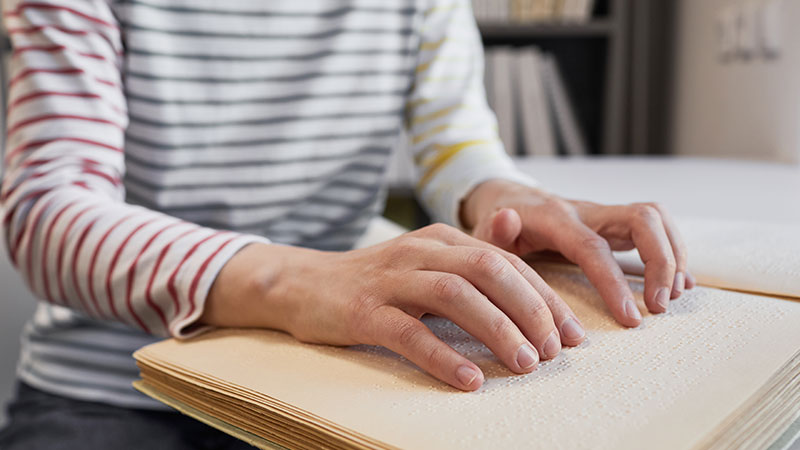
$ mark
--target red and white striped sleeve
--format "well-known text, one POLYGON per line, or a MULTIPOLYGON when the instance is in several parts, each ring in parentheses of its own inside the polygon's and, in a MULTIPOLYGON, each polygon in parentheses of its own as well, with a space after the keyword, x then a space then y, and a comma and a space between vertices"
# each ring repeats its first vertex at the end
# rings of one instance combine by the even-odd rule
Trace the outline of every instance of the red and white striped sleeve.
POLYGON ((128 120, 120 73, 123 51, 119 26, 105 0, 59 1, 3 0, 4 21, 13 44, 9 92, 5 172, 2 186, 3 230, 11 260, 40 299, 80 310, 93 317, 121 321, 156 335, 184 336, 201 314, 206 295, 219 270, 241 247, 264 238, 201 227, 145 208, 126 204, 121 180, 124 170, 123 139, 128 120))

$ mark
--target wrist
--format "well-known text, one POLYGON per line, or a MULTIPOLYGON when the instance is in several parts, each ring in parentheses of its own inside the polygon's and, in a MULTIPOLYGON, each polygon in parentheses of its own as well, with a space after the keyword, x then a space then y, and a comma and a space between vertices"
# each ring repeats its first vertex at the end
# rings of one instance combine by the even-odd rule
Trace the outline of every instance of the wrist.
POLYGON ((482 182, 478 185, 463 199, 461 203, 459 216, 462 227, 468 230, 474 228, 480 219, 503 206, 503 199, 513 197, 516 192, 524 192, 529 194, 533 191, 540 191, 536 189, 506 180, 500 179, 493 179, 482 182))
POLYGON ((320 263, 320 254, 325 252, 302 248, 272 244, 253 243, 243 248, 226 263, 209 291, 204 310, 198 322, 202 324, 223 327, 264 328, 289 331, 292 323, 297 315, 298 304, 302 300, 293 290, 298 284, 296 279, 308 277, 311 265, 320 263))

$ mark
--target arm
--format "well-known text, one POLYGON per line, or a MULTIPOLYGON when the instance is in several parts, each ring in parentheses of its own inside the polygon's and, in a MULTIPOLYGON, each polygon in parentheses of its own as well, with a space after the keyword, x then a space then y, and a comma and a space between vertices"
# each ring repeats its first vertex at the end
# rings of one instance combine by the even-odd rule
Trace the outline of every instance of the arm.
MULTIPOLYGON (((567 201, 537 188, 534 181, 518 172, 503 150, 496 132, 496 120, 486 104, 482 80, 483 66, 480 37, 467 1, 460 1, 454 5, 435 8, 426 15, 417 69, 417 77, 407 109, 412 155, 421 175, 418 184, 419 197, 435 219, 475 231, 473 235, 519 255, 544 250, 557 251, 581 266, 602 295, 615 318, 625 326, 639 326, 642 318, 627 282, 610 251, 637 247, 646 263, 645 298, 649 311, 656 313, 667 311, 669 299, 679 297, 684 288, 694 286, 693 278, 686 273, 687 255, 680 234, 664 208, 656 204, 605 206, 587 202, 567 201)), ((563 333, 570 314, 555 318, 563 333)))
POLYGON ((496 118, 487 105, 483 81, 484 64, 481 39, 468 1, 460 0, 435 7, 425 13, 416 71, 416 79, 406 106, 411 156, 418 170, 417 193, 422 203, 435 220, 455 226, 461 226, 459 215, 461 202, 476 186, 489 179, 502 179, 528 186, 538 185, 536 181, 518 171, 506 153, 498 136, 496 118))
MULTIPOLYGON (((578 345, 585 335, 573 313, 542 279, 517 256, 469 236, 449 225, 437 224, 369 248, 340 253, 331 253, 288 247, 276 249, 265 245, 251 245, 238 254, 223 268, 210 293, 201 322, 218 326, 268 327, 286 331, 302 341, 342 345, 359 344, 382 345, 401 354, 431 374, 459 389, 472 390, 479 388, 484 377, 476 365, 442 342, 418 319, 427 312, 447 317, 485 343, 508 368, 517 373, 532 372, 539 360, 555 357, 564 345, 578 345)), ((456 224, 460 199, 482 180, 507 176, 524 183, 530 180, 517 173, 504 153, 490 122, 494 121, 485 104, 478 74, 482 71, 478 52, 473 51, 477 38, 467 1, 460 1, 457 8, 434 8, 426 12, 417 78, 408 107, 415 157, 423 171, 419 185, 431 211, 439 211, 447 223, 456 224)))
POLYGON ((239 249, 260 238, 200 227, 154 211, 127 204, 121 180, 124 172, 123 147, 127 116, 120 74, 123 52, 119 27, 105 0, 33 2, 7 0, 3 2, 4 19, 13 43, 5 166, 2 189, 3 227, 10 257, 38 298, 82 311, 90 316, 121 321, 153 334, 183 336, 201 314, 208 291, 221 266, 239 249))
POLYGON ((667 210, 657 203, 639 203, 627 205, 603 205, 590 202, 564 199, 542 190, 500 180, 490 180, 479 185, 465 199, 461 212, 463 223, 473 230, 474 236, 519 255, 542 251, 555 251, 580 266, 599 292, 617 321, 625 326, 639 326, 642 318, 627 281, 611 251, 637 249, 645 264, 645 303, 651 313, 662 313, 668 310, 669 302, 681 296, 684 290, 694 288, 695 279, 687 270, 688 254, 679 231, 667 210))

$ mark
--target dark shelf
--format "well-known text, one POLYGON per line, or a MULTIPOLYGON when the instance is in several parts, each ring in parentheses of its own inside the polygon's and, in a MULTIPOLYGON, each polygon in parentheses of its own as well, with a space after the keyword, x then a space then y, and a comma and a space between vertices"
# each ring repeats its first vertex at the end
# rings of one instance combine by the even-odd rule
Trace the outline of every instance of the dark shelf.
POLYGON ((589 22, 581 23, 570 22, 534 23, 502 23, 482 22, 478 24, 482 35, 486 40, 503 39, 548 38, 604 37, 613 34, 615 28, 613 22, 608 19, 595 19, 589 22))

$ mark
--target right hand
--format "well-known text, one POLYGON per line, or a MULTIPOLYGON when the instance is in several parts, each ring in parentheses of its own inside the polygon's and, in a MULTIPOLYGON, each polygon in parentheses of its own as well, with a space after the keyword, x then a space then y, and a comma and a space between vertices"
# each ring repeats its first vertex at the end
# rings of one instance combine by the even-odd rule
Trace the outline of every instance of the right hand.
POLYGON ((473 391, 482 385, 484 376, 478 367, 435 336, 419 319, 427 313, 448 318, 481 341, 513 372, 526 373, 533 370, 540 359, 550 359, 558 354, 563 345, 574 346, 583 341, 585 333, 574 313, 534 270, 518 257, 446 225, 435 224, 368 248, 337 253, 260 244, 251 244, 229 261, 212 287, 201 322, 225 326, 256 326, 284 330, 304 342, 343 345, 363 344, 384 346, 402 355, 437 378, 459 389, 473 391), (236 278, 256 273, 254 282, 237 282, 236 278), (265 273, 252 269, 271 265, 265 273), (282 254, 276 267, 276 251, 282 254))

